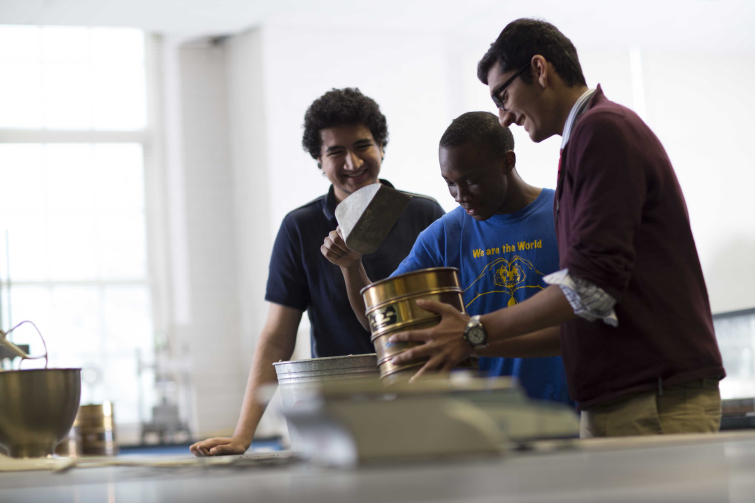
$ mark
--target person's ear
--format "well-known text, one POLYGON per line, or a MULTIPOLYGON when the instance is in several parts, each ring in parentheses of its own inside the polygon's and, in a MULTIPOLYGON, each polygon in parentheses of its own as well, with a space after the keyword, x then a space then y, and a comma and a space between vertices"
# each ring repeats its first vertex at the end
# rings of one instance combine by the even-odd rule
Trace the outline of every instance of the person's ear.
POLYGON ((506 151, 504 158, 504 165, 506 174, 510 173, 516 166, 516 154, 512 151, 506 151))
POLYGON ((531 63, 535 80, 542 88, 546 88, 548 84, 549 72, 550 69, 548 63, 542 55, 536 55, 532 57, 531 63))
POLYGON ((322 170, 322 162, 320 157, 318 157, 317 160, 317 165, 318 169, 322 170))
POLYGON ((380 155, 381 159, 381 163, 384 159, 384 155, 385 156, 383 147, 382 143, 377 143, 377 145, 380 155))

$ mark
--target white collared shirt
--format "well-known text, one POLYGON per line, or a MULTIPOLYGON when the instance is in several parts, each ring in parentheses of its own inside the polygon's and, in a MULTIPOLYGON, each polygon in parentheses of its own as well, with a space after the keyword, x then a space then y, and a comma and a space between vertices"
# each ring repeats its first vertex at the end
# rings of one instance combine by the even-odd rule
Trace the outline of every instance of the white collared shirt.
POLYGON ((561 150, 563 150, 567 144, 569 139, 575 122, 578 116, 585 111, 590 99, 596 91, 595 89, 589 89, 584 92, 572 107, 565 123, 562 137, 561 150))

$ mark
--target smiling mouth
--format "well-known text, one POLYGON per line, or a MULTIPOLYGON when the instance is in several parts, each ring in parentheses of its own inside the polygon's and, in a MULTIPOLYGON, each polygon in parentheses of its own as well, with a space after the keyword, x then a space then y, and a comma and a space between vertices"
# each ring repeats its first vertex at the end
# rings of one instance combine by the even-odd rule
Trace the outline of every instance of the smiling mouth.
POLYGON ((344 173, 344 176, 348 178, 358 178, 368 173, 369 169, 365 168, 365 169, 356 172, 350 173, 344 173))
POLYGON ((472 216, 476 214, 479 214, 480 210, 480 207, 463 207, 462 205, 462 207, 466 212, 468 215, 472 216))

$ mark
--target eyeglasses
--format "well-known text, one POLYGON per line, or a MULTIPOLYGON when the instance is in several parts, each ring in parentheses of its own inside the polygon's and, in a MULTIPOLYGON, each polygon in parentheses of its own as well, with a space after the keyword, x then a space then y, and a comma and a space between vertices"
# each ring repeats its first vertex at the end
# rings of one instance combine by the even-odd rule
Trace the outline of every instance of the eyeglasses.
POLYGON ((518 77, 522 74, 530 67, 531 63, 528 63, 494 91, 491 95, 493 101, 497 108, 503 111, 507 111, 504 105, 506 98, 503 94, 508 86, 518 77))

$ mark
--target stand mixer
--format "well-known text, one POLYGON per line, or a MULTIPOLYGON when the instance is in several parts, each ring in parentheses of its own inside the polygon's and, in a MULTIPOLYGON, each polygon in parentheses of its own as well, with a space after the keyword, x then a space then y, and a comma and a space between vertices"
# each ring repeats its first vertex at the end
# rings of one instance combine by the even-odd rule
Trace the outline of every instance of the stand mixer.
POLYGON ((0 330, 0 344, 22 360, 45 358, 45 369, 36 369, 3 371, 0 367, 0 448, 6 450, 11 457, 39 457, 52 455, 56 446, 71 429, 79 407, 81 388, 81 369, 48 369, 46 343, 44 356, 32 357, 8 339, 6 335, 26 322, 36 327, 33 323, 25 321, 20 323, 7 332, 0 330))

